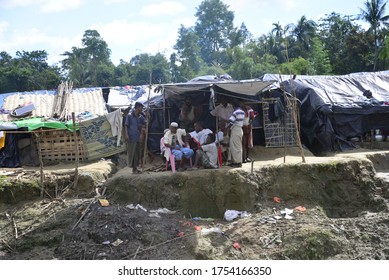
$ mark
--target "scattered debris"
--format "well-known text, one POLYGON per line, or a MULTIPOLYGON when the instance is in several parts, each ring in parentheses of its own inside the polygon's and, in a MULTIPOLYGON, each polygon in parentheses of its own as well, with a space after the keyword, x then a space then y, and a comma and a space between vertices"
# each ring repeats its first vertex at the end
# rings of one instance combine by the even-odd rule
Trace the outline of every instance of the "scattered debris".
POLYGON ((237 250, 240 251, 242 250, 240 244, 238 242, 234 242, 236 243, 233 243, 233 247, 237 250))
POLYGON ((308 210, 304 207, 302 206, 298 206, 293 209, 300 212, 305 212, 308 210))
POLYGON ((140 209, 144 211, 145 212, 147 212, 147 209, 142 206, 143 205, 138 204, 134 206, 133 204, 130 204, 125 207, 132 210, 136 209, 140 209))
POLYGON ((202 235, 206 235, 212 233, 222 233, 222 230, 221 229, 217 227, 212 227, 214 228, 204 229, 206 228, 201 229, 201 233, 202 235))
POLYGON ((123 241, 122 240, 118 238, 115 242, 112 243, 112 245, 116 247, 123 243, 123 241))
POLYGON ((232 221, 237 218, 242 218, 251 216, 251 214, 245 211, 230 210, 226 210, 226 212, 224 214, 224 219, 227 221, 232 221))
POLYGON ((105 199, 99 199, 99 202, 102 207, 106 207, 110 205, 109 201, 105 199))

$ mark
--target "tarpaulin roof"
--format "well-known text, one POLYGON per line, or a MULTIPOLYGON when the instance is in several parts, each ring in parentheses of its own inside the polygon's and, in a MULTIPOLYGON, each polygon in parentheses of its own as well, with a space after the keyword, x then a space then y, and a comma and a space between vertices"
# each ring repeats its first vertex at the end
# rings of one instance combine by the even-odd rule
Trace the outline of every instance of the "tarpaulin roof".
POLYGON ((245 81, 247 82, 229 83, 221 83, 215 84, 213 85, 214 89, 216 92, 220 92, 220 90, 244 96, 255 96, 264 91, 268 89, 275 81, 245 81))
MULTIPOLYGON (((389 71, 369 73, 358 73, 340 76, 296 76, 294 79, 289 76, 283 76, 278 79, 283 81, 280 85, 288 92, 296 96, 300 101, 300 122, 303 142, 313 153, 318 154, 324 151, 346 150, 354 146, 349 140, 354 137, 362 137, 365 133, 375 129, 380 129, 389 133, 389 71)), ((277 77, 277 75, 265 75, 264 79, 277 77)))
POLYGON ((187 83, 168 85, 164 85, 165 95, 166 98, 173 98, 178 95, 195 93, 208 92, 212 88, 219 93, 230 93, 234 94, 234 96, 238 95, 247 96, 255 96, 265 90, 276 81, 264 81, 250 80, 248 81, 235 81, 233 82, 229 81, 225 82, 207 83, 187 83))
MULTIPOLYGON (((380 101, 389 101, 389 71, 383 71, 370 73, 366 72, 360 73, 354 73, 346 75, 336 76, 318 76, 296 75, 293 80, 292 75, 286 75, 266 74, 262 77, 263 81, 276 79, 280 83, 288 83, 293 82, 293 87, 299 86, 313 90, 315 94, 319 97, 322 103, 321 105, 325 104, 347 108, 363 107, 365 104, 366 98, 363 94, 366 90, 370 90, 374 98, 380 101)), ((293 88, 289 88, 290 93, 293 93, 293 88)))
POLYGON ((43 119, 45 118, 28 118, 30 119, 17 120, 12 122, 19 128, 26 127, 27 127, 29 132, 40 128, 65 129, 69 129, 68 128, 63 122, 57 121, 48 121, 43 119))

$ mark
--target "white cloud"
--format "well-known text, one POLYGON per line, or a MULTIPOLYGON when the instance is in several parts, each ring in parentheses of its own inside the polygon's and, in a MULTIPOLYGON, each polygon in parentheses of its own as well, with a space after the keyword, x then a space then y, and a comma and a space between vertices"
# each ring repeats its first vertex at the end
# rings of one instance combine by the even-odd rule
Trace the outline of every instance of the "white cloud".
POLYGON ((5 21, 0 21, 0 38, 2 37, 5 32, 8 28, 9 27, 9 23, 5 21))
POLYGON ((132 0, 104 0, 104 3, 108 5, 114 4, 127 3, 131 1, 132 0))
POLYGON ((8 8, 17 8, 21 7, 26 8, 24 7, 38 6, 40 11, 46 13, 59 12, 67 10, 72 9, 78 8, 82 3, 86 1, 87 0, 8 0, 10 1, 1 2, 1 6, 8 8))
POLYGON ((172 18, 171 21, 154 22, 148 21, 142 21, 130 22, 127 20, 115 20, 107 24, 101 25, 96 24, 89 27, 92 29, 98 30, 98 31, 102 37, 107 43, 112 52, 112 60, 116 65, 120 59, 128 61, 134 56, 140 53, 146 53, 155 54, 158 52, 170 54, 172 51, 172 47, 176 42, 178 29, 181 23, 185 23, 189 26, 193 25, 195 19, 185 18, 172 18))
POLYGON ((16 50, 21 51, 25 51, 44 50, 49 54, 48 61, 49 64, 56 63, 65 58, 60 55, 66 51, 70 51, 72 46, 76 46, 81 44, 82 34, 78 34, 72 38, 68 37, 56 36, 50 36, 34 28, 20 32, 16 30, 9 38, 6 42, 0 40, 0 49, 8 52, 12 55, 15 55, 16 50))
POLYGON ((167 2, 156 3, 158 4, 152 4, 142 7, 141 12, 140 10, 140 15, 145 16, 152 17, 156 16, 169 15, 176 16, 183 12, 187 9, 186 6, 179 2, 169 1, 165 1, 167 2))
POLYGON ((48 0, 43 3, 41 7, 41 11, 45 13, 60 12, 72 9, 78 8, 84 2, 81 0, 48 0))
POLYGON ((25 7, 38 4, 45 1, 41 0, 9 0, 7 1, 2 1, 1 0, 0 5, 7 8, 24 7, 25 7))

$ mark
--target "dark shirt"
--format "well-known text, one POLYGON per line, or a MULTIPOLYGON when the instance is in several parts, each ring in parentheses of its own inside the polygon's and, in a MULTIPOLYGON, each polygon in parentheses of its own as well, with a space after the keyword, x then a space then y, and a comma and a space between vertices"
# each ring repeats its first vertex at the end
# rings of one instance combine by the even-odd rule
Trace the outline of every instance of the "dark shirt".
POLYGON ((141 129, 145 127, 146 123, 145 117, 141 114, 138 116, 135 115, 134 111, 131 111, 127 116, 126 118, 125 125, 127 127, 128 135, 130 141, 139 142, 139 138, 141 133, 141 129))

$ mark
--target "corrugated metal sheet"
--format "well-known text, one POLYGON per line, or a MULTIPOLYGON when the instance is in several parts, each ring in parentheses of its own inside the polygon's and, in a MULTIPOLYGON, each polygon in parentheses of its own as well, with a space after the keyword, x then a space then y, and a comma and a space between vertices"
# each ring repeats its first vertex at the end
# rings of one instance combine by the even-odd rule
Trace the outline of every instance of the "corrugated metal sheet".
MULTIPOLYGON (((107 112, 101 89, 85 92, 75 92, 71 93, 68 102, 68 113, 75 112, 76 115, 87 111, 99 116, 108 114, 107 112)), ((3 109, 14 110, 17 106, 30 103, 30 102, 34 104, 35 108, 31 116, 34 117, 38 116, 51 117, 53 110, 53 104, 55 95, 51 94, 25 94, 17 93, 9 96, 4 100, 3 109)), ((0 120, 5 121, 11 121, 15 119, 6 114, 0 114, 0 120)))

